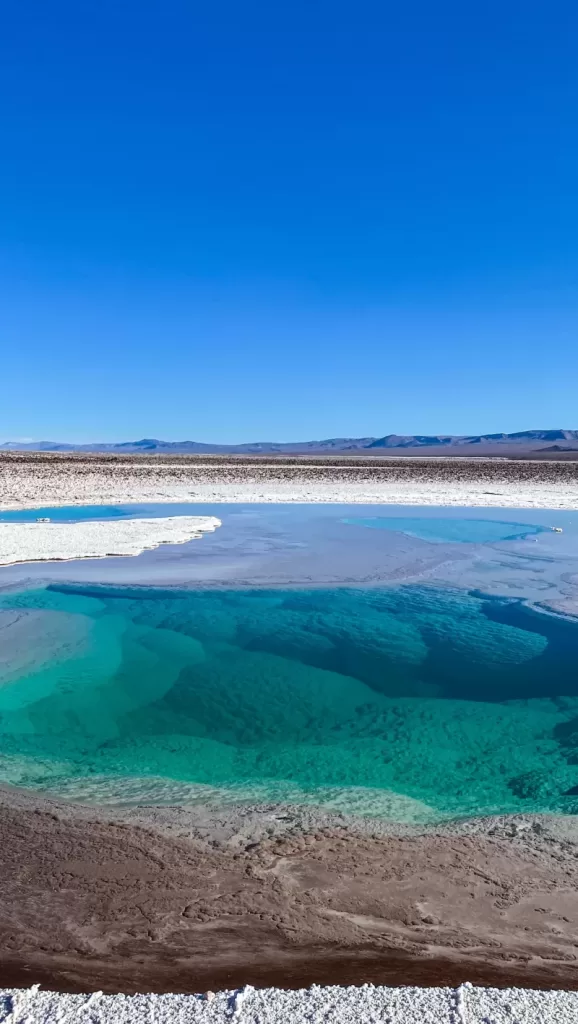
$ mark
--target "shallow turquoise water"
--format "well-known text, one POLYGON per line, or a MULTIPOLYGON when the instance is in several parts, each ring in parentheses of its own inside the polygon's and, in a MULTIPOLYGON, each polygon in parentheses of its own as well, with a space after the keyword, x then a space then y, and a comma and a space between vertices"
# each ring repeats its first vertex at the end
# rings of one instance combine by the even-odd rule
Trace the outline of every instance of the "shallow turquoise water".
POLYGON ((231 506, 226 503, 213 504, 209 503, 179 502, 144 502, 113 505, 78 505, 44 506, 26 509, 0 510, 0 522, 34 522, 40 518, 47 518, 55 522, 76 522, 130 518, 159 518, 177 516, 206 515, 215 515, 219 517, 225 510, 233 510, 238 512, 241 507, 237 502, 231 506))
POLYGON ((352 525, 375 529, 398 531, 433 543, 473 543, 482 544, 526 538, 547 531, 546 527, 524 523, 486 519, 463 518, 371 516, 373 517, 346 518, 342 522, 352 525))
POLYGON ((158 590, 146 587, 55 586, 0 597, 0 616, 19 614, 33 641, 43 615, 51 625, 45 652, 35 648, 33 662, 4 677, 0 692, 0 779, 97 800, 180 800, 212 792, 222 799, 309 801, 420 822, 452 815, 540 810, 578 811, 578 797, 571 792, 578 784, 578 624, 536 613, 521 604, 444 589, 410 586, 378 589, 282 590, 158 590))
POLYGON ((39 518, 49 518, 54 521, 60 522, 115 518, 123 518, 130 515, 125 506, 89 505, 74 506, 41 507, 33 509, 23 509, 0 512, 0 522, 34 522, 39 518))
POLYGON ((174 503, 134 503, 114 505, 82 505, 46 506, 30 509, 6 510, 0 511, 0 522, 34 522, 39 518, 47 518, 55 522, 70 522, 130 518, 159 518, 173 516, 182 516, 216 514, 222 509, 229 507, 219 502, 219 506, 186 502, 174 503))

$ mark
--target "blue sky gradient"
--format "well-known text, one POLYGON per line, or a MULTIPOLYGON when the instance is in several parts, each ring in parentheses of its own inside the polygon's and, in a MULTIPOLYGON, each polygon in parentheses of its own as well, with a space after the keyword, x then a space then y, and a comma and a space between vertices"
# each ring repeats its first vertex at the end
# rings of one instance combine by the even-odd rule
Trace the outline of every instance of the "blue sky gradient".
POLYGON ((465 433, 561 426, 578 428, 578 7, 570 3, 364 2, 295 1, 291 4, 131 0, 11 1, 5 5, 0 45, 0 87, 7 100, 0 116, 0 332, 2 387, 0 437, 89 441, 151 436, 224 442, 436 432, 465 433))

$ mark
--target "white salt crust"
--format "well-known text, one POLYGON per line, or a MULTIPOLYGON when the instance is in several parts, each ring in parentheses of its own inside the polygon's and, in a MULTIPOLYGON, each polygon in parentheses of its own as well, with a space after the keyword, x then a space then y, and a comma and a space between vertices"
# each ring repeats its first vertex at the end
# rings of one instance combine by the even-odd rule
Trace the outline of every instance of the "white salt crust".
POLYGON ((570 1024, 578 1022, 578 993, 563 991, 546 992, 521 988, 503 989, 478 988, 466 983, 456 988, 383 987, 368 985, 357 987, 313 987, 301 990, 265 989, 257 990, 248 985, 243 989, 198 995, 104 995, 98 992, 88 995, 68 995, 39 990, 37 985, 28 990, 0 989, 0 1024, 71 1024, 75 1022, 92 1024, 265 1024, 416 1024, 570 1024))
POLYGON ((206 532, 211 532, 222 524, 218 518, 210 516, 177 517, 68 523, 0 523, 0 566, 14 563, 94 558, 109 556, 134 556, 163 544, 181 544, 200 537, 206 532))

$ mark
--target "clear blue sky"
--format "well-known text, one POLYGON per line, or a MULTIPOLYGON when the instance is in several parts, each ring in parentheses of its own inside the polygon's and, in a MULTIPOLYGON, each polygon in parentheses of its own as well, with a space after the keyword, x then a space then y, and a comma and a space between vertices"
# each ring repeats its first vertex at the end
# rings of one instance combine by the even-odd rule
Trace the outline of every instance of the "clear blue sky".
POLYGON ((221 441, 442 432, 462 433, 561 426, 578 428, 578 12, 575 2, 424 0, 414 2, 311 0, 201 3, 189 0, 4 0, 0 37, 0 375, 0 439, 116 440, 145 436, 221 441))

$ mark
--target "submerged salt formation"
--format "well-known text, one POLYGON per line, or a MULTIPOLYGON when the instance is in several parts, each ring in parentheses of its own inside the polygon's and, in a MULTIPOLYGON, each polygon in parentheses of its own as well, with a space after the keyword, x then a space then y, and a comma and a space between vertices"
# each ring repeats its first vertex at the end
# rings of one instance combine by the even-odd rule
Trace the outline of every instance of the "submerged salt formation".
POLYGON ((0 780, 46 788, 78 798, 100 800, 156 800, 178 803, 206 791, 249 802, 284 801, 318 804, 422 822, 454 815, 550 811, 578 813, 578 769, 574 723, 578 718, 578 683, 574 666, 578 625, 538 614, 516 602, 486 600, 448 589, 406 586, 367 590, 185 591, 122 587, 53 585, 47 589, 2 595, 0 611, 33 613, 34 636, 46 636, 46 657, 38 648, 33 664, 5 665, 9 685, 0 686, 0 780), (71 621, 82 620, 82 645, 70 646, 71 621), (61 620, 64 654, 54 650, 53 628, 61 620), (44 614, 50 615, 50 631, 37 632, 44 614))
POLYGON ((202 536, 203 532, 210 532, 221 525, 221 520, 212 516, 177 517, 68 523, 37 522, 33 523, 0 523, 0 566, 23 562, 88 558, 97 558, 116 555, 125 556, 137 555, 162 544, 181 544, 202 536))

